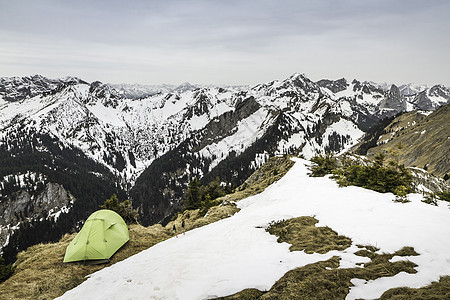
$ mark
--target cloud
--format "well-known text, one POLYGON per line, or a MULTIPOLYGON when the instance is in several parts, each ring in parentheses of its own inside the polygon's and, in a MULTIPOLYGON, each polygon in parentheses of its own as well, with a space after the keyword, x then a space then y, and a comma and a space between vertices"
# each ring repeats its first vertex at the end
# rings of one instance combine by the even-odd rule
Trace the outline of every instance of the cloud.
POLYGON ((120 80, 120 70, 127 70, 127 77, 120 81, 144 81, 153 80, 211 82, 209 78, 223 82, 255 83, 291 74, 297 71, 316 77, 343 72, 339 77, 352 73, 373 80, 382 76, 388 66, 406 71, 390 72, 407 77, 403 81, 416 80, 410 73, 414 66, 434 66, 434 72, 425 67, 422 81, 447 80, 449 39, 445 38, 450 22, 446 15, 450 8, 449 1, 387 0, 368 1, 340 0, 309 1, 305 0, 236 0, 222 1, 217 0, 117 1, 58 1, 54 0, 32 1, 0 1, 0 40, 0 70, 5 73, 0 76, 13 76, 16 64, 24 73, 28 69, 43 74, 48 67, 49 73, 70 73, 76 70, 90 77, 103 76, 105 81, 120 80))

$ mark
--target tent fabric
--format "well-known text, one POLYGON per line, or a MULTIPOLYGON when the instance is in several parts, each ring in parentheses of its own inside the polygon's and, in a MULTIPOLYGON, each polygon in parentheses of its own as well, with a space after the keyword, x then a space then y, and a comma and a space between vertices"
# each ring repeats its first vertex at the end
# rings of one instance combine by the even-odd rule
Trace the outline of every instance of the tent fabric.
POLYGON ((89 216, 85 223, 80 231, 67 247, 63 262, 68 262, 94 260, 107 260, 122 246, 129 240, 129 234, 127 226, 121 216, 113 211, 104 209, 95 212, 89 216))

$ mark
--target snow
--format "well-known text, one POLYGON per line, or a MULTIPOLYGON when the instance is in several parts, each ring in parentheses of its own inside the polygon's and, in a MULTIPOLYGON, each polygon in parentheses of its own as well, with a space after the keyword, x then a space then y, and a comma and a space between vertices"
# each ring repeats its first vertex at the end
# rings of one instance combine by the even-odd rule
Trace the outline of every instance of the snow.
POLYGON ((122 127, 126 126, 125 122, 122 120, 118 114, 117 109, 115 109, 111 107, 105 107, 101 102, 97 102, 93 105, 89 106, 87 106, 90 111, 91 112, 99 119, 103 121, 104 123, 109 124, 115 126, 122 127))
POLYGON ((278 147, 278 153, 285 153, 288 151, 285 151, 291 147, 300 147, 307 139, 306 140, 304 131, 299 133, 295 133, 291 136, 289 137, 287 141, 283 139, 279 142, 278 147))
POLYGON ((208 123, 209 119, 207 115, 196 116, 194 115, 188 122, 188 123, 191 127, 194 130, 198 130, 202 128, 208 123))
POLYGON ((236 126, 237 130, 231 135, 222 138, 219 142, 205 146, 204 148, 199 151, 199 154, 204 157, 214 158, 210 165, 210 169, 214 168, 223 158, 228 156, 229 153, 233 151, 239 154, 245 150, 244 146, 248 147, 250 145, 264 134, 266 128, 270 125, 271 120, 267 121, 269 113, 265 108, 261 108, 248 117, 238 122, 236 126))
POLYGON ((441 203, 436 207, 421 202, 422 197, 416 193, 408 195, 411 202, 404 204, 392 202, 394 195, 389 193, 383 194, 357 187, 340 188, 329 178, 312 178, 307 176, 306 160, 295 159, 296 163, 284 177, 260 194, 240 201, 238 205, 241 210, 232 217, 188 232, 184 235, 164 241, 123 261, 93 274, 82 284, 63 295, 60 299, 204 299, 232 294, 246 288, 256 288, 267 291, 288 270, 338 255, 342 258, 341 267, 354 267, 356 263, 367 262, 367 258, 354 255, 357 250, 356 244, 375 245, 383 252, 393 253, 405 246, 412 246, 420 255, 406 258, 418 265, 416 274, 399 273, 395 276, 368 281, 355 279, 347 299, 366 298, 376 298, 389 288, 403 286, 418 287, 426 285, 444 275, 450 275, 450 239, 444 237, 450 236, 450 210, 441 203), (343 251, 331 251, 325 254, 307 254, 303 252, 289 252, 289 244, 276 242, 276 237, 269 234, 264 230, 271 221, 291 218, 300 216, 315 216, 319 221, 318 226, 327 226, 352 239, 354 245, 343 251))
POLYGON ((348 117, 352 115, 353 113, 353 111, 349 102, 347 101, 342 101, 341 104, 341 108, 343 115, 348 117))
POLYGON ((338 99, 344 97, 349 97, 351 98, 355 96, 355 92, 353 90, 353 84, 351 84, 344 90, 340 91, 336 93, 335 94, 336 98, 338 99))
POLYGON ((323 136, 326 144, 328 145, 328 137, 332 135, 333 133, 337 133, 341 135, 347 135, 351 138, 345 143, 344 148, 341 152, 344 152, 355 144, 365 133, 359 129, 355 124, 350 121, 341 118, 338 122, 334 123, 327 128, 323 136))
POLYGON ((418 111, 419 113, 425 116, 427 116, 434 112, 435 111, 418 111))

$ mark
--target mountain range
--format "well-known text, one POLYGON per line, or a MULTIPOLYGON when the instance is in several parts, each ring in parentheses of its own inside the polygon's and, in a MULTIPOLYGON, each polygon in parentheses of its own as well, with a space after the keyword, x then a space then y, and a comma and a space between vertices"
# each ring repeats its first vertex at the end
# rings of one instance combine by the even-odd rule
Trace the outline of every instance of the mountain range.
POLYGON ((0 222, 0 243, 3 247, 3 255, 7 258, 34 243, 59 239, 61 234, 77 229, 85 218, 114 193, 121 199, 129 198, 140 213, 142 225, 167 222, 175 211, 184 205, 184 193, 189 182, 196 177, 205 183, 217 178, 236 187, 271 156, 285 154, 303 155, 307 159, 318 153, 332 152, 339 153, 354 146, 365 133, 374 129, 382 121, 408 111, 418 110, 431 112, 450 101, 450 90, 442 85, 429 87, 418 85, 380 85, 370 82, 344 79, 312 81, 303 74, 296 73, 284 80, 267 82, 252 87, 242 86, 202 86, 185 83, 179 86, 150 86, 105 84, 98 81, 90 83, 75 77, 52 79, 37 75, 29 77, 0 78, 0 213, 3 217, 0 222))

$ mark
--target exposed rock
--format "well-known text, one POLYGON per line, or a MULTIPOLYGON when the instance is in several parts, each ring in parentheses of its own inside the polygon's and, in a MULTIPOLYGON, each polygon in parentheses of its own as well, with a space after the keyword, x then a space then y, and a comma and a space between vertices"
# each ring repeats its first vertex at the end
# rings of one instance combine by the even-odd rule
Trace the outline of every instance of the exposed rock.
POLYGON ((338 80, 329 80, 325 79, 317 81, 316 83, 320 86, 326 88, 327 88, 333 92, 333 93, 337 93, 341 91, 346 90, 348 86, 348 84, 345 78, 342 78, 338 80))
POLYGON ((415 97, 413 101, 417 107, 421 110, 433 110, 434 108, 434 106, 432 102, 428 97, 426 91, 422 91, 415 97))
POLYGON ((400 92, 399 88, 395 85, 392 85, 389 91, 385 96, 383 100, 380 102, 379 106, 380 110, 384 111, 383 115, 386 117, 391 116, 403 111, 406 111, 407 107, 405 98, 404 97, 400 92))
POLYGON ((74 196, 61 185, 54 183, 48 183, 42 192, 36 196, 32 195, 26 190, 17 191, 9 200, 0 202, 0 214, 2 217, 0 220, 0 246, 4 246, 8 235, 12 233, 15 230, 11 226, 15 225, 21 222, 28 222, 32 220, 37 220, 50 217, 54 214, 69 208, 76 200, 74 196))

